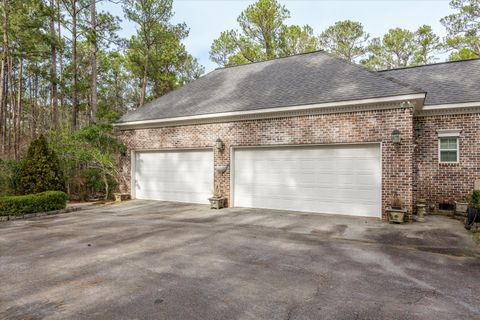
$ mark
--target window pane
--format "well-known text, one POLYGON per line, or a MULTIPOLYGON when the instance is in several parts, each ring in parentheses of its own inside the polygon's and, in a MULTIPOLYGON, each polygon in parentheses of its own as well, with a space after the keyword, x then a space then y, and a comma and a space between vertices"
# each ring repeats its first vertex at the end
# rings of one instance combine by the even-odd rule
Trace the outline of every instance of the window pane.
POLYGON ((456 149, 457 147, 457 138, 451 138, 449 141, 449 149, 456 149))
POLYGON ((440 161, 443 162, 456 162, 457 160, 457 152, 455 151, 441 151, 440 154, 440 161))
POLYGON ((441 150, 448 149, 452 150, 453 149, 457 149, 457 138, 453 137, 454 138, 440 138, 440 148, 441 150))
POLYGON ((448 147, 448 142, 447 138, 441 138, 440 141, 440 147, 441 151, 443 149, 447 149, 448 147))

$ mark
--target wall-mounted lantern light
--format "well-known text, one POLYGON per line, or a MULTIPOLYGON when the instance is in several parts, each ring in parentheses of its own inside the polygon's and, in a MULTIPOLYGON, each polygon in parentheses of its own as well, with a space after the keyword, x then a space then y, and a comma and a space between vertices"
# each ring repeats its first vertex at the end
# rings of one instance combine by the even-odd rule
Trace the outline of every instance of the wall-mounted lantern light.
POLYGON ((216 166, 215 167, 215 171, 221 174, 223 174, 228 169, 228 165, 218 165, 216 166))
POLYGON ((399 130, 398 129, 394 129, 392 132, 391 136, 392 142, 392 143, 397 145, 400 144, 401 140, 401 135, 399 130))
POLYGON ((224 145, 223 141, 219 138, 218 137, 215 143, 215 145, 216 149, 220 152, 223 151, 224 147, 224 145))

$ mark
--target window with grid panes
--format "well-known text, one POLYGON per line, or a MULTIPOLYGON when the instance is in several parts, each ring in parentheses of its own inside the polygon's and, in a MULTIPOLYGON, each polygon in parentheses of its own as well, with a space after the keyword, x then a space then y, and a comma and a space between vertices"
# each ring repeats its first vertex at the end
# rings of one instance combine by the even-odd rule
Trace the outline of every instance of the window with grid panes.
POLYGON ((458 137, 442 137, 440 138, 439 139, 439 158, 441 163, 450 162, 458 162, 458 137))

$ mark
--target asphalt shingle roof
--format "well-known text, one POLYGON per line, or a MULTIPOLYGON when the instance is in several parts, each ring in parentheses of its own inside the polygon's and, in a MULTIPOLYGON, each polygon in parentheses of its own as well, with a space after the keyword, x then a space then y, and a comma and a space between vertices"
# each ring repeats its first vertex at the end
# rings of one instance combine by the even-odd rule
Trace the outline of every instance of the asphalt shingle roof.
POLYGON ((422 89, 427 92, 426 100, 423 105, 430 105, 473 102, 480 102, 480 59, 473 59, 460 61, 434 64, 407 68, 381 71, 378 73, 388 78, 396 79, 404 83, 412 84, 422 89))
POLYGON ((119 122, 126 122, 208 114, 239 111, 257 110, 269 108, 344 101, 393 96, 423 92, 397 80, 390 80, 378 73, 372 72, 360 66, 352 64, 321 51, 215 70, 185 86, 148 103, 134 111, 123 116, 119 122))

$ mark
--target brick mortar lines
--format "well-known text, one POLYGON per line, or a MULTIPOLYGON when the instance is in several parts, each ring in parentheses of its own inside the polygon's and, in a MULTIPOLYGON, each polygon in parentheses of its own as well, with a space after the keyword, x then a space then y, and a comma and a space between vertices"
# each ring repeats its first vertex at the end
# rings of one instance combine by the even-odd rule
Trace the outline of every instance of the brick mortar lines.
POLYGON ((415 179, 414 195, 416 199, 425 198, 429 205, 433 205, 437 210, 440 203, 452 204, 456 201, 464 203, 474 187, 474 181, 480 178, 480 114, 464 114, 460 115, 428 116, 415 118, 414 126, 416 138, 414 175, 415 179), (460 156, 458 164, 440 164, 438 160, 438 131, 445 129, 462 129, 459 139, 460 156))

